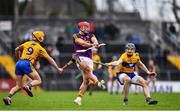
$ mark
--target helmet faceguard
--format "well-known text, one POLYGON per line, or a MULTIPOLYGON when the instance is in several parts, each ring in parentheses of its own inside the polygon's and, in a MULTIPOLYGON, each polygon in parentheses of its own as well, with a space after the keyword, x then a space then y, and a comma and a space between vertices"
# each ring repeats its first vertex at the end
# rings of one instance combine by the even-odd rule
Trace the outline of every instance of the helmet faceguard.
POLYGON ((128 56, 132 56, 136 49, 135 45, 132 43, 127 43, 125 47, 126 52, 128 56))
POLYGON ((90 24, 87 22, 79 22, 78 25, 78 27, 82 32, 86 34, 90 32, 90 24))

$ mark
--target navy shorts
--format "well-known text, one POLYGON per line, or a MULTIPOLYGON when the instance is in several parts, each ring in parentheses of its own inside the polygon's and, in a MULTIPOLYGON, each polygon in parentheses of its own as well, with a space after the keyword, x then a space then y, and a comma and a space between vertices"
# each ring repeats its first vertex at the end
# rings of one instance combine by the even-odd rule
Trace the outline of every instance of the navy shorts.
POLYGON ((28 60, 19 60, 16 64, 15 71, 16 76, 17 75, 21 75, 28 74, 32 73, 33 71, 31 67, 31 62, 28 60))

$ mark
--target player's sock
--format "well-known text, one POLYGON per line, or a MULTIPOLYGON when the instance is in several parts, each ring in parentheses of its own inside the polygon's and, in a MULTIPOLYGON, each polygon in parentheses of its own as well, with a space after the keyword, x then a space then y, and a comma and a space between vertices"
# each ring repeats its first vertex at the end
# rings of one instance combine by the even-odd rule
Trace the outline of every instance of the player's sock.
POLYGON ((24 86, 23 88, 27 93, 30 97, 33 97, 33 95, 31 91, 31 86, 27 85, 28 86, 24 86))
POLYGON ((31 90, 32 84, 28 82, 27 85, 31 90))
POLYGON ((80 94, 79 92, 78 97, 83 97, 85 95, 81 93, 80 94))
POLYGON ((95 80, 95 85, 98 85, 99 83, 98 79, 96 82, 95 80))
POLYGON ((10 99, 13 95, 14 94, 10 94, 10 92, 8 96, 10 99))
POLYGON ((123 103, 124 101, 124 105, 128 105, 128 99, 126 98, 124 98, 123 103))

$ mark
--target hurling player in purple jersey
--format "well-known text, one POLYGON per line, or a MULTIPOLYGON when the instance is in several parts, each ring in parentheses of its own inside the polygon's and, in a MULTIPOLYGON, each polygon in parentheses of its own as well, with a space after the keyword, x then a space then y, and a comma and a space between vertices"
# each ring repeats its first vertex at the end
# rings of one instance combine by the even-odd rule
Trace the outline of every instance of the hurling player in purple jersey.
MULTIPOLYGON (((77 97, 74 101, 77 105, 81 105, 81 100, 83 96, 86 91, 88 86, 91 84, 97 85, 99 87, 105 89, 104 80, 100 80, 102 81, 100 83, 99 81, 95 75, 93 75, 93 66, 92 55, 92 51, 90 50, 85 51, 87 52, 78 52, 76 53, 76 57, 77 57, 79 62, 76 63, 78 68, 80 70, 83 77, 83 81, 80 87, 78 96, 77 97)), ((75 51, 80 50, 86 49, 92 47, 99 48, 99 44, 97 39, 96 38, 94 34, 90 33, 90 23, 86 22, 83 21, 78 23, 79 32, 75 32, 73 35, 73 42, 75 51)))

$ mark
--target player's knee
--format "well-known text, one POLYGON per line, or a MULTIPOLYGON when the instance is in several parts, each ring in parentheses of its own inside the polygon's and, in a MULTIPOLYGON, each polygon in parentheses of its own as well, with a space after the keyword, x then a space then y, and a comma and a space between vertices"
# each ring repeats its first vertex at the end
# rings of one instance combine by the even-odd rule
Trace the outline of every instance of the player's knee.
POLYGON ((83 82, 83 85, 88 85, 89 84, 89 80, 85 79, 83 82))
POLYGON ((21 86, 17 85, 16 84, 16 89, 19 90, 21 89, 21 86))
POLYGON ((132 80, 128 77, 126 77, 124 81, 127 83, 130 83, 131 81, 132 80))
POLYGON ((86 80, 85 85, 89 85, 89 81, 87 81, 86 80))
POLYGON ((86 66, 85 69, 86 74, 87 73, 91 73, 91 71, 90 67, 86 66))
POLYGON ((146 81, 144 80, 141 81, 143 87, 147 87, 148 85, 146 81))
POLYGON ((41 78, 36 78, 38 79, 35 79, 37 84, 41 84, 42 82, 41 78))

